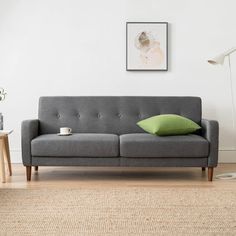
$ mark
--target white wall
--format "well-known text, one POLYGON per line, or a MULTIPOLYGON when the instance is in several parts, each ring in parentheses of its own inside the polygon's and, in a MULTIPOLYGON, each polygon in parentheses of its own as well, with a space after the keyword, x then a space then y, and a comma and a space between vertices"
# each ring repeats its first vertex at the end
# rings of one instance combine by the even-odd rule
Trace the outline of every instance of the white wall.
MULTIPOLYGON (((236 5, 235 0, 201 0, 119 0, 115 1, 107 0, 89 0, 85 1, 67 0, 0 0, 0 86, 5 88, 8 94, 7 98, 0 106, 0 110, 4 113, 5 123, 5 128, 13 128, 14 132, 10 138, 13 162, 20 162, 20 124, 23 119, 36 118, 38 97, 44 95, 187 95, 200 96, 203 100, 203 116, 212 119, 217 119, 220 123, 220 161, 236 161, 236 152, 231 150, 236 148, 236 133, 232 129, 231 105, 227 63, 223 66, 213 66, 205 62, 208 58, 231 47, 236 45, 235 9, 236 5), (125 72, 125 27, 126 21, 169 21, 169 72, 125 72)), ((236 53, 232 57, 233 77, 235 82, 234 89, 236 94, 236 53)))

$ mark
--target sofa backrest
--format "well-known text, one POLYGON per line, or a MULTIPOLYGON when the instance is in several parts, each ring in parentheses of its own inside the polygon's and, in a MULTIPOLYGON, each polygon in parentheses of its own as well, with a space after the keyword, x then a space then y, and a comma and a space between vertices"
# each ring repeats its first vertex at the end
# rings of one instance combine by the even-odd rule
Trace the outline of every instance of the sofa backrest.
POLYGON ((116 134, 137 133, 145 132, 136 125, 138 121, 155 115, 164 114, 177 114, 188 118, 200 124, 201 118, 201 99, 198 97, 121 97, 110 96, 104 97, 100 96, 98 97, 89 96, 85 97, 41 97, 39 101, 40 134, 58 133, 60 127, 71 127, 74 133, 112 133, 116 134))

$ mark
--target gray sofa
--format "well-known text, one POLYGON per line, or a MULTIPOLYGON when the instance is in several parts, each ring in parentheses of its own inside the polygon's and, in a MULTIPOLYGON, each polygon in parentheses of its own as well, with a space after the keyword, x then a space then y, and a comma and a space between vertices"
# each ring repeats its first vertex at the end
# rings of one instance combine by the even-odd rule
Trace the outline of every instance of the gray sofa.
POLYGON ((202 120, 202 114, 201 99, 197 97, 95 97, 90 97, 41 97, 39 100, 39 108, 38 119, 30 120, 26 120, 22 122, 22 155, 23 163, 26 168, 27 180, 30 181, 31 177, 31 167, 35 166, 37 171, 38 166, 117 166, 140 167, 202 167, 203 171, 208 166, 208 179, 212 182, 213 168, 217 166, 218 160, 218 121, 202 120), (145 133, 141 128, 136 125, 139 120, 159 114, 178 114, 187 117, 202 126, 201 132, 195 134, 185 135, 160 137, 145 133), (64 126, 72 128, 74 135, 63 137, 57 135, 59 128, 64 126))

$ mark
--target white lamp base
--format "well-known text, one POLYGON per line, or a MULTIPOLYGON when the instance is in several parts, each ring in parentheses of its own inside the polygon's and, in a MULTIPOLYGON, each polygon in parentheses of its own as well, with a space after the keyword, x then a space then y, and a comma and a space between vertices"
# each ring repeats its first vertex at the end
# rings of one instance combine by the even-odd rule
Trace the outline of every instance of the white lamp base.
POLYGON ((217 179, 227 180, 236 179, 236 172, 232 172, 234 173, 227 173, 221 174, 216 176, 217 179))

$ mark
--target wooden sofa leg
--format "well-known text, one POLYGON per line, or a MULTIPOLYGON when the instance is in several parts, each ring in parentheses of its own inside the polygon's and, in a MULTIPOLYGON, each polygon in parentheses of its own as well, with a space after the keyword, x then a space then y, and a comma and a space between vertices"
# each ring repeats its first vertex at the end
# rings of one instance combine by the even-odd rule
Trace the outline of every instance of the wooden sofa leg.
POLYGON ((205 167, 202 167, 202 171, 205 171, 205 167))
POLYGON ((30 181, 31 179, 31 168, 33 167, 29 166, 26 166, 26 171, 27 181, 30 181))
POLYGON ((208 167, 208 181, 212 181, 213 179, 213 172, 214 168, 212 167, 208 167))
POLYGON ((35 166, 35 171, 38 171, 38 166, 35 166))

